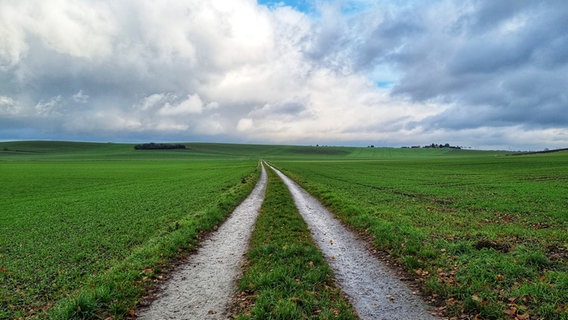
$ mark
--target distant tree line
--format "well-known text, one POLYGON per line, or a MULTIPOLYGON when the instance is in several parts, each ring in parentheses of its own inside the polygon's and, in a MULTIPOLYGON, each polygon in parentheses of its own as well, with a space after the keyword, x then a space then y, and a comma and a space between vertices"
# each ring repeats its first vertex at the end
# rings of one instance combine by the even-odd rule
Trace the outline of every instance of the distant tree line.
POLYGON ((431 145, 427 145, 422 148, 444 148, 457 149, 461 149, 461 147, 457 146, 453 146, 448 143, 442 144, 438 144, 432 143, 431 145))
POLYGON ((546 148, 545 149, 541 151, 537 151, 519 152, 511 154, 512 155, 524 155, 533 154, 550 153, 557 152, 568 151, 568 148, 552 149, 553 150, 546 148))
MULTIPOLYGON (((458 146, 453 146, 448 143, 443 144, 439 144, 433 143, 432 144, 423 146, 417 145, 411 146, 410 148, 441 148, 458 149, 462 149, 462 147, 458 146)), ((401 147, 403 148, 407 148, 409 147, 401 147)))
POLYGON ((147 143, 143 144, 138 144, 134 146, 135 150, 149 150, 168 149, 186 149, 186 146, 182 144, 162 143, 147 143))

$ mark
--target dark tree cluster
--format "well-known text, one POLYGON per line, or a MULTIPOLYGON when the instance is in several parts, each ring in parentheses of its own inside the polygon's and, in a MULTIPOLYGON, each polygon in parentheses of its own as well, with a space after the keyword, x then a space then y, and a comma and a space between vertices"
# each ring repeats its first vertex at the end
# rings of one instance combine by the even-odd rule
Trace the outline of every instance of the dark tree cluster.
POLYGON ((138 144, 133 147, 137 150, 150 150, 169 149, 186 149, 186 146, 182 144, 161 143, 160 143, 147 143, 143 144, 138 144))
POLYGON ((438 144, 432 143, 431 145, 427 145, 422 148, 446 148, 457 149, 461 149, 461 147, 457 146, 452 146, 448 143, 444 144, 438 144))
MULTIPOLYGON (((443 148, 458 149, 462 149, 462 147, 458 146, 453 146, 448 143, 442 144, 438 144, 432 143, 432 144, 421 147, 420 145, 414 145, 410 147, 410 148, 443 148)), ((409 148, 409 147, 401 147, 404 148, 409 148)))

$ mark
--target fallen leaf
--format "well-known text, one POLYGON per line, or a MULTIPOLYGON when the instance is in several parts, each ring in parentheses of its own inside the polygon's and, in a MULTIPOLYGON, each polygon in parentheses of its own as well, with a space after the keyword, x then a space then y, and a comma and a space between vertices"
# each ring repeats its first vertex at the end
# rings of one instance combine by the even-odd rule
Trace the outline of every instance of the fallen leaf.
POLYGON ((517 312, 517 308, 515 307, 511 307, 510 309, 504 310, 504 313, 510 316, 512 316, 516 314, 517 312))

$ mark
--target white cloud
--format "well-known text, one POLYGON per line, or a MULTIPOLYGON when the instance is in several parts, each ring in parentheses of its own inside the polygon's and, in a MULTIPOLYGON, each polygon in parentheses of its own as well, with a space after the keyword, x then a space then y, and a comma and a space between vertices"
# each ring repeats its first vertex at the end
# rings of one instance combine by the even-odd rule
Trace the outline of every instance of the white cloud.
POLYGON ((64 129, 70 132, 89 133, 95 131, 99 131, 103 135, 119 132, 126 130, 137 132, 144 129, 144 125, 138 120, 122 113, 116 110, 106 110, 87 114, 83 113, 76 114, 73 118, 73 121, 65 122, 62 126, 64 129))
POLYGON ((229 134, 233 133, 229 129, 229 125, 227 120, 226 120, 218 114, 213 114, 201 119, 194 125, 194 129, 196 133, 211 136, 229 134))
POLYGON ((77 93, 72 96, 72 98, 75 102, 80 103, 87 103, 89 99, 89 96, 84 93, 83 94, 83 90, 79 90, 77 93))
POLYGON ((111 14, 104 3, 84 1, 53 0, 48 2, 22 1, 13 1, 3 2, 0 12, 0 34, 3 40, 0 46, 0 60, 5 67, 17 64, 29 51, 29 41, 35 38, 40 39, 44 45, 59 53, 86 59, 104 58, 112 53, 112 46, 111 42, 115 32, 108 20, 111 14))
POLYGON ((201 113, 203 109, 203 103, 201 99, 196 93, 192 95, 188 95, 187 99, 180 102, 180 103, 173 105, 168 102, 166 102, 164 106, 158 110, 158 115, 175 116, 180 116, 197 113, 201 113))
POLYGON ((149 96, 143 98, 135 107, 143 111, 145 111, 153 108, 166 97, 166 93, 163 93, 159 94, 153 94, 149 96))
POLYGON ((5 115, 12 115, 17 114, 19 109, 17 103, 13 98, 6 96, 1 96, 0 94, 0 116, 5 115))
POLYGON ((30 32, 42 38, 45 44, 60 53, 87 59, 104 58, 112 53, 111 41, 115 32, 112 25, 107 22, 110 15, 109 8, 103 3, 80 1, 55 0, 53 1, 36 3, 29 9, 34 22, 30 27, 30 32), (33 15, 36 10, 41 11, 41 15, 33 15))
POLYGON ((10 67, 18 63, 21 57, 27 50, 28 46, 25 40, 25 31, 23 27, 24 20, 26 20, 25 14, 18 9, 14 4, 22 4, 18 2, 13 2, 9 5, 5 2, 0 11, 0 39, 3 39, 0 42, 0 71, 10 67))
POLYGON ((156 122, 153 126, 148 129, 159 131, 169 132, 174 131, 185 131, 189 129, 189 125, 182 123, 180 123, 174 120, 170 119, 160 119, 160 120, 156 122))
POLYGON ((249 118, 244 118, 240 119, 237 125, 237 130, 240 131, 247 131, 253 128, 254 123, 253 119, 249 118))
POLYGON ((63 99, 60 95, 48 99, 47 101, 41 101, 36 104, 35 107, 36 112, 41 116, 48 116, 55 112, 57 112, 57 110, 61 105, 61 103, 63 99))
POLYGON ((212 102, 207 103, 204 107, 205 110, 214 110, 219 108, 220 106, 220 104, 218 102, 214 101, 212 102))

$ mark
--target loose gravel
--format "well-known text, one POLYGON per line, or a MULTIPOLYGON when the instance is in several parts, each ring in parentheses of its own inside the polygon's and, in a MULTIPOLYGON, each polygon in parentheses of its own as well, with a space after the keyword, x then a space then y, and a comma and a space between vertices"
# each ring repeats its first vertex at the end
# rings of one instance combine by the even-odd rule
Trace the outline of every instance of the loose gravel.
MULTIPOLYGON (((138 319, 226 319, 230 317, 227 310, 235 288, 235 283, 242 272, 241 268, 253 228, 265 195, 267 180, 266 169, 263 165, 260 178, 252 193, 234 211, 221 227, 207 238, 198 250, 180 269, 175 271, 161 289, 159 295, 150 306, 138 311, 138 319)), ((334 272, 338 285, 349 298, 355 309, 361 319, 425 319, 438 319, 430 314, 429 308, 420 297, 416 295, 387 267, 369 251, 366 244, 344 226, 324 207, 318 201, 280 171, 270 166, 286 184, 300 213, 308 225, 312 235, 334 272)))
POLYGON ((228 317, 226 309, 235 289, 235 282, 241 274, 241 267, 251 234, 262 203, 264 199, 267 182, 267 175, 263 165, 260 178, 252 192, 234 211, 231 215, 221 226, 204 241, 199 249, 180 269, 175 271, 161 290, 156 300, 146 309, 139 310, 137 319, 224 319, 228 317))
POLYGON ((366 244, 352 232, 346 228, 316 199, 277 169, 270 167, 275 171, 288 187, 301 214, 308 225, 315 241, 320 248, 334 272, 337 283, 350 300, 361 319, 438 319, 429 313, 429 308, 420 297, 412 293, 408 286, 368 250, 366 244))

